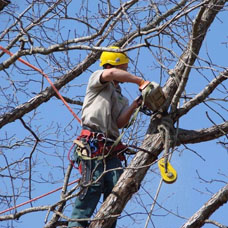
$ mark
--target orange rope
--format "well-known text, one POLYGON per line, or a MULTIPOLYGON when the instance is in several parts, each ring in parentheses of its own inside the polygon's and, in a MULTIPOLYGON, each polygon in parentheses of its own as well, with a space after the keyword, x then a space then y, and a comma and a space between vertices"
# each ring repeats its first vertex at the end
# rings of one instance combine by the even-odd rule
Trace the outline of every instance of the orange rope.
MULTIPOLYGON (((80 124, 81 122, 81 121, 77 115, 74 112, 71 108, 66 102, 52 82, 46 74, 40 69, 31 64, 24 60, 20 58, 18 58, 19 61, 26 65, 42 74, 47 80, 53 89, 65 105, 72 114, 78 121, 80 124)), ((30 203, 44 197, 53 193, 63 188, 61 187, 58 188, 42 195, 34 198, 28 201, 22 203, 13 207, 12 207, 0 212, 0 214, 2 214, 12 210, 30 203)), ((11 56, 14 54, 4 48, 0 45, 0 49, 11 56)), ((79 181, 79 179, 76 180, 71 182, 67 185, 67 186, 71 185, 79 181)), ((70 152, 72 148, 73 147, 71 147, 70 152)))
MULTIPOLYGON (((57 89, 49 78, 42 70, 38 68, 26 61, 20 58, 18 58, 19 61, 26 65, 42 74, 47 80, 51 86, 58 96, 62 101, 71 113, 77 120, 81 125, 81 120, 79 118, 74 112, 61 95, 57 89)), ((12 53, 6 49, 4 48, 0 45, 0 49, 11 56, 14 54, 12 53)))
MULTIPOLYGON (((19 207, 23 206, 37 200, 42 198, 46 196, 56 192, 62 189, 62 187, 60 187, 56 189, 44 194, 39 196, 27 201, 17 205, 13 207, 12 207, 0 212, 0 214, 2 214, 15 209, 19 207)), ((76 180, 75 180, 69 183, 67 186, 69 186, 79 181, 79 179, 78 179, 76 180)))

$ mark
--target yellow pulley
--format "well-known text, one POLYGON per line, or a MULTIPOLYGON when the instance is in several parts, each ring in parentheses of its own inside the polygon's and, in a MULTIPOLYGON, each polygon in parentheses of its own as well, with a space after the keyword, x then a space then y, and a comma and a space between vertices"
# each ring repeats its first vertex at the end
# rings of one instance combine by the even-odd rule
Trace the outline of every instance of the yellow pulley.
POLYGON ((176 181, 177 177, 177 173, 176 171, 168 161, 167 160, 167 164, 165 164, 165 159, 163 158, 158 161, 158 165, 163 181, 169 184, 174 183, 176 181))

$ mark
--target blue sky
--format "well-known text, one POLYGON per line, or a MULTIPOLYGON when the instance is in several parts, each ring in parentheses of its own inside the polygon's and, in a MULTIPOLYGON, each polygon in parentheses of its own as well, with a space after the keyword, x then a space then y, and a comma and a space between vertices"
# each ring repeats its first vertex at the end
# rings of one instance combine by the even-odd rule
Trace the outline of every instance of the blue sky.
MULTIPOLYGON (((171 185, 163 184, 158 199, 158 204, 161 205, 174 213, 187 218, 195 212, 216 192, 228 181, 226 176, 222 175, 228 173, 227 158, 227 151, 223 148, 215 141, 186 146, 203 156, 204 160, 200 158, 197 154, 181 146, 175 151, 171 162, 179 174, 176 182, 171 185), (209 184, 199 179, 198 173, 202 179, 209 181, 214 180, 209 184)), ((128 227, 139 228, 144 227, 147 216, 145 213, 150 209, 160 178, 156 164, 150 168, 144 182, 143 188, 131 199, 126 208, 127 213, 132 213, 132 217, 127 217, 125 212, 122 213, 122 218, 118 222, 118 227, 128 227), (150 197, 146 192, 151 193, 150 197), (133 218, 138 220, 134 221, 133 218)), ((64 138, 68 140, 73 139, 80 132, 80 126, 75 119, 73 122, 74 130, 70 129, 70 124, 73 118, 61 101, 54 98, 47 103, 41 105, 37 110, 40 114, 37 124, 42 126, 39 130, 43 136, 49 132, 43 130, 50 126, 50 134, 57 124, 62 127, 63 133, 60 138, 56 139, 56 135, 48 135, 49 139, 56 140, 64 138), (50 118, 46 118, 53 114, 50 118)), ((69 164, 66 155, 69 148, 63 148, 60 142, 56 147, 47 144, 46 153, 36 154, 39 158, 40 165, 37 166, 36 175, 37 178, 41 175, 48 179, 52 179, 51 175, 58 176, 56 183, 50 184, 34 184, 33 198, 61 186, 63 174, 61 169, 55 169, 53 174, 51 171, 52 161, 61 164, 62 161, 56 156, 62 154, 65 168, 69 164), (43 162, 45 158, 48 162, 43 162)), ((227 67, 227 48, 222 42, 227 41, 227 14, 224 12, 219 14, 219 19, 216 19, 209 31, 200 54, 201 58, 208 59, 208 53, 214 64, 227 67)), ((211 126, 210 122, 206 117, 205 113, 207 110, 209 114, 217 124, 222 122, 221 118, 204 105, 201 105, 188 113, 187 115, 180 119, 179 127, 189 129, 196 129, 205 128, 211 126)), ((174 228, 179 227, 186 221, 170 213, 156 205, 153 212, 152 220, 155 227, 166 228, 174 228)), ((145 48, 140 51, 139 68, 146 79, 158 82, 160 81, 159 69, 155 70, 154 64, 151 62, 156 62, 145 48)), ((43 227, 46 212, 40 212, 23 216, 18 222, 16 227, 21 228, 25 228, 29 227, 38 228, 43 227)), ((89 70, 69 84, 72 86, 67 92, 67 96, 71 97, 82 96, 85 94, 86 84, 90 75, 89 70)), ((187 94, 196 93, 202 90, 207 83, 205 79, 195 71, 192 71, 187 88, 187 94)), ((15 121, 2 129, 10 135, 16 134, 17 140, 22 139, 26 132, 22 127, 19 121, 15 121)), ((227 214, 228 208, 227 203, 215 213, 211 218, 227 225, 228 221, 227 214)), ((137 86, 127 84, 122 86, 124 94, 131 100, 139 94, 137 86)), ((59 192, 37 201, 32 205, 37 206, 55 203, 60 197, 59 192)), ((75 51, 71 51, 71 57, 76 60, 81 54, 85 56, 85 52, 75 51)), ((209 70, 205 70, 205 75, 208 80, 212 80, 213 76, 209 70)), ((99 68, 99 63, 97 62, 89 69, 92 71, 99 68)), ((30 148, 23 147, 20 152, 29 154, 30 148)), ((129 56, 134 60, 136 55, 136 51, 130 51, 129 56)), ((78 177, 77 171, 74 171, 71 178, 73 180, 78 177)), ((71 210, 70 204, 65 211, 69 217, 71 210)), ((24 198, 17 200, 17 204, 28 200, 24 198)), ((31 90, 37 92, 38 88, 31 86, 31 90)), ((24 9, 24 0, 21 5, 20 12, 24 9)), ((204 228, 213 228, 213 225, 205 225, 204 228)), ((16 72, 14 67, 11 67, 7 70, 16 72)), ((18 211, 29 207, 29 205, 17 209, 18 211)), ((215 97, 219 97, 221 94, 215 91, 215 97)), ((33 56, 28 59, 35 64, 33 56)), ((21 96, 21 103, 27 100, 21 96)), ((130 71, 133 71, 133 67, 130 63, 130 71)), ((78 112, 79 107, 72 106, 78 112)), ((168 40, 165 46, 170 47, 168 40)), ((49 69, 45 67, 46 73, 48 73, 49 69)), ((32 116, 30 113, 25 119, 32 116)), ((215 66, 220 72, 221 68, 215 66)), ((162 84, 164 84, 166 79, 163 79, 162 84)), ((150 222, 149 227, 154 227, 150 222)), ((18 79, 22 76, 18 73, 18 79)), ((10 192, 10 185, 7 186, 10 192)), ((44 86, 48 86, 47 81, 44 86)), ((213 108, 218 108, 214 104, 213 108)), ((64 94, 65 90, 60 91, 64 94)), ((72 23, 70 27, 75 26, 72 23)), ((140 116, 137 118, 146 118, 140 116)), ((40 77, 37 73, 36 77, 40 77)))

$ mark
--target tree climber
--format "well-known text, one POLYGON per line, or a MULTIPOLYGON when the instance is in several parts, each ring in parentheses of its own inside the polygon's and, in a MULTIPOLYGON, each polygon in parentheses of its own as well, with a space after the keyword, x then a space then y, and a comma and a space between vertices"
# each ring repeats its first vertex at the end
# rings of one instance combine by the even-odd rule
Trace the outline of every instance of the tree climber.
MULTIPOLYGON (((108 197, 123 171, 121 161, 125 159, 122 151, 127 148, 120 143, 114 145, 107 141, 107 137, 115 141, 119 135, 119 129, 126 126, 135 110, 142 102, 140 99, 135 99, 130 106, 127 99, 121 93, 120 83, 128 82, 137 84, 139 87, 149 82, 127 72, 129 59, 126 53, 104 51, 101 55, 100 60, 100 65, 104 68, 96 71, 90 76, 82 109, 82 131, 79 137, 75 141, 77 145, 75 152, 76 160, 82 173, 81 184, 81 190, 79 195, 76 199, 72 213, 72 219, 89 219, 92 215, 97 205, 102 193, 104 194, 104 200, 108 197)), ((82 221, 74 222, 70 221, 67 228, 74 227, 82 228, 88 226, 88 221, 82 221)), ((113 49, 118 49, 118 47, 109 47, 113 49)), ((113 228, 116 226, 116 221, 112 227, 113 228)))

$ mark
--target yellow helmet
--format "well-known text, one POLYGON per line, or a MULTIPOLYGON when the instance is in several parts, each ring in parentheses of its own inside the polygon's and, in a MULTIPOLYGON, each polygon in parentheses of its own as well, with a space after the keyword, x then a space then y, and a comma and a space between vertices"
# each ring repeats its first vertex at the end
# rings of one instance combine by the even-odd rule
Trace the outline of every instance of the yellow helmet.
MULTIPOLYGON (((113 52, 103 51, 100 57, 100 66, 102 66, 106 64, 115 65, 113 66, 119 65, 126 64, 124 63, 129 63, 129 59, 126 53, 113 52)), ((119 49, 119 47, 113 46, 109 47, 110 48, 115 49, 119 49)))

